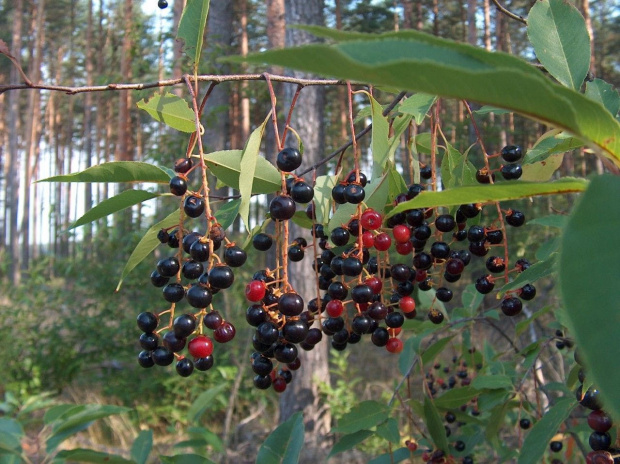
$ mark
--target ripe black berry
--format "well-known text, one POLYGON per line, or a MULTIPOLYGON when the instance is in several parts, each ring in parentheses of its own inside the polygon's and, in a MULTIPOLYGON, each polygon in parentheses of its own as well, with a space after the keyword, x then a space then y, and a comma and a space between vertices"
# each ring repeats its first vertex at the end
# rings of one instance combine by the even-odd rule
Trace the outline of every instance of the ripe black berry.
POLYGON ((163 346, 167 348, 173 352, 180 352, 185 347, 186 343, 186 338, 181 338, 177 337, 173 331, 168 331, 163 337, 163 346))
POLYGON ((483 276, 477 279, 475 283, 475 287, 478 292, 482 294, 487 294, 492 291, 494 287, 494 283, 490 275, 488 276, 483 276))
POLYGON ((386 346, 390 337, 386 328, 379 327, 373 331, 371 336, 371 340, 373 344, 379 347, 386 346))
POLYGON ((302 156, 300 152, 296 149, 291 147, 287 147, 278 153, 276 160, 276 164, 278 168, 282 171, 287 172, 291 172, 298 168, 301 164, 302 160, 302 156))
POLYGON ((611 438, 610 434, 606 432, 604 433, 600 433, 595 431, 590 435, 589 440, 589 444, 592 450, 597 451, 604 450, 608 450, 611 445, 611 438))
POLYGON ((521 165, 517 164, 509 164, 502 166, 500 171, 504 179, 509 180, 515 180, 521 177, 523 173, 521 165))
POLYGON ((274 355, 276 359, 280 362, 284 363, 288 363, 292 362, 297 358, 298 352, 296 346, 290 343, 277 343, 274 349, 274 355))
POLYGON ((333 229, 330 235, 331 241, 337 246, 342 246, 347 244, 350 238, 350 234, 348 230, 342 227, 338 227, 333 229))
POLYGON ((278 329, 274 323, 268 321, 262 323, 257 327, 256 332, 256 339, 261 343, 265 345, 270 345, 276 342, 279 337, 279 333, 278 329))
POLYGON ((158 7, 161 9, 166 9, 168 7, 168 3, 167 0, 158 0, 158 7))
POLYGON ((146 333, 154 332, 158 325, 159 320, 157 316, 150 312, 141 312, 137 317, 137 324, 140 329, 141 330, 146 333))
POLYGON ((557 440, 555 441, 551 441, 549 445, 550 445, 550 450, 553 452, 559 452, 562 450, 563 446, 562 442, 557 440))
POLYGON ((501 153, 501 157, 506 161, 510 163, 516 162, 520 160, 522 156, 522 150, 520 146, 509 145, 502 148, 501 153))
POLYGON ((294 201, 298 203, 309 203, 314 197, 314 190, 310 185, 303 181, 295 182, 291 189, 291 196, 294 201))
POLYGON ((168 283, 169 281, 169 277, 165 277, 160 275, 158 271, 153 271, 150 276, 151 283, 156 287, 162 287, 168 283))
POLYGON ((278 305, 278 309, 283 315, 288 316, 296 316, 300 315, 303 311, 304 307, 304 302, 302 298, 297 293, 289 292, 282 295, 279 300, 278 305))
POLYGON ((183 277, 191 280, 196 279, 203 273, 204 269, 203 265, 199 261, 189 260, 184 263, 182 269, 182 273, 183 277))
POLYGON ((453 296, 453 292, 449 289, 445 287, 439 287, 436 292, 436 296, 438 300, 444 302, 450 302, 453 296))
POLYGON ((490 272, 495 273, 499 273, 504 271, 505 270, 505 266, 504 259, 499 257, 493 256, 492 256, 487 259, 486 263, 486 267, 490 272))
MULTIPOLYGON (((356 173, 355 171, 351 171, 348 175, 346 179, 347 184, 348 183, 352 183, 356 181, 356 173)), ((364 173, 360 171, 359 174, 360 183, 362 187, 365 187, 367 183, 367 177, 364 173)))
POLYGON ((435 228, 441 232, 449 232, 453 230, 456 226, 456 222, 453 216, 449 214, 445 214, 438 216, 435 220, 435 228))
MULTIPOLYGON (((481 208, 475 204, 464 204, 459 207, 458 211, 459 211, 467 218, 473 218, 477 216, 480 212, 481 208)), ((457 223, 462 221, 459 221, 457 218, 457 223)))
POLYGON ((173 327, 174 333, 177 338, 186 338, 195 331, 196 325, 196 317, 191 314, 184 314, 175 318, 173 322, 173 327))
POLYGON ((355 184, 350 184, 345 187, 344 195, 346 202, 353 204, 358 204, 362 202, 365 197, 365 193, 364 189, 361 185, 355 184))
POLYGON ((234 281, 234 275, 232 270, 230 267, 223 265, 217 265, 210 270, 208 277, 208 281, 211 286, 218 289, 225 289, 230 287, 234 281))
POLYGON ((487 184, 491 183, 491 180, 495 181, 495 177, 494 173, 489 174, 489 170, 486 168, 480 168, 476 173, 476 179, 479 183, 483 184, 487 184))
POLYGON ((175 283, 168 283, 163 289, 163 295, 165 300, 172 303, 176 303, 182 300, 185 294, 184 288, 181 284, 175 283))
POLYGON ((491 244, 498 244, 502 243, 503 239, 503 233, 501 229, 492 229, 490 230, 486 230, 486 240, 491 244))
POLYGON ((362 262, 358 258, 352 257, 348 257, 343 260, 342 265, 342 271, 345 276, 355 277, 361 274, 363 267, 362 262))
POLYGON ((501 305, 501 309, 504 314, 508 316, 514 316, 518 314, 522 311, 522 303, 520 299, 514 297, 510 297, 503 300, 501 305))
POLYGON ((138 355, 138 362, 140 366, 144 368, 148 368, 154 366, 154 361, 152 357, 151 351, 146 350, 142 350, 138 355))
POLYGON ((207 356, 202 358, 198 358, 194 360, 194 367, 198 370, 202 371, 206 371, 210 369, 213 365, 214 363, 214 359, 212 355, 207 356))
POLYGON ((393 328, 397 328, 401 327, 404 323, 404 318, 403 314, 397 311, 393 311, 395 312, 388 313, 386 317, 385 318, 385 322, 388 327, 393 328))
POLYGON ((432 175, 432 169, 429 165, 422 167, 420 170, 420 176, 421 178, 426 180, 431 179, 432 175))
POLYGON ((273 362, 268 358, 263 355, 259 355, 252 360, 252 370, 257 374, 261 376, 266 376, 270 374, 273 369, 273 362))
POLYGON ((266 390, 267 389, 271 386, 272 382, 270 375, 266 375, 262 376, 260 375, 256 375, 253 379, 253 383, 255 387, 262 390, 266 390))
POLYGON ((450 255, 450 248, 448 244, 444 242, 438 241, 431 244, 431 255, 436 259, 447 259, 450 255))
POLYGON ((140 346, 145 350, 150 351, 156 349, 159 343, 159 336, 154 333, 142 333, 139 339, 140 346))
POLYGON ((234 267, 240 267, 245 263, 247 259, 247 255, 245 251, 241 248, 235 245, 231 246, 228 246, 224 252, 224 260, 229 266, 234 267))
POLYGON ((529 284, 526 284, 525 286, 521 288, 519 295, 520 298, 527 301, 532 300, 536 295, 536 289, 533 285, 529 284))
POLYGON ((178 272, 180 268, 179 262, 176 257, 168 257, 170 258, 161 259, 157 264, 157 271, 161 277, 174 277, 178 272))
POLYGON ((184 204, 184 211, 187 216, 192 218, 196 218, 200 216, 204 213, 205 209, 205 203, 203 199, 195 195, 190 195, 185 199, 184 204))
POLYGON ((520 428, 525 430, 530 428, 531 427, 531 423, 530 419, 526 418, 522 418, 521 420, 520 418, 519 424, 520 428))
POLYGON ((430 310, 428 314, 429 320, 435 324, 439 324, 444 321, 444 316, 442 312, 434 308, 430 310))
POLYGON ((170 190, 173 195, 178 196, 183 196, 187 191, 188 186, 186 180, 182 177, 176 176, 170 179, 169 186, 170 190))
POLYGON ((272 219, 277 220, 286 220, 290 219, 294 216, 296 207, 294 202, 292 198, 286 195, 280 195, 273 198, 269 206, 269 211, 272 219))
POLYGON ((524 214, 520 211, 511 209, 506 215, 505 219, 508 224, 514 227, 519 227, 523 225, 525 221, 525 218, 524 214))
POLYGON ((282 333, 285 340, 291 343, 299 343, 305 340, 308 332, 308 327, 303 321, 299 320, 288 320, 282 329, 282 333))
POLYGON ((193 166, 193 160, 190 158, 183 158, 176 160, 174 164, 174 171, 178 173, 184 174, 188 172, 193 166))
POLYGON ((153 351, 151 355, 152 359, 153 359, 154 363, 160 366, 167 366, 171 364, 174 360, 174 356, 173 352, 164 346, 160 346, 153 351))
POLYGON ((210 290, 206 286, 199 284, 192 284, 188 289, 186 293, 186 298, 188 302, 192 307, 201 309, 205 308, 211 304, 212 298, 212 294, 210 290))
POLYGON ((176 370, 179 375, 183 377, 189 377, 192 373, 194 369, 194 365, 192 361, 191 360, 186 358, 182 358, 177 362, 176 366, 176 370))
POLYGON ((333 200, 338 204, 343 204, 347 202, 345 195, 346 184, 344 184, 340 183, 333 187, 331 194, 333 200))
POLYGON ((372 300, 373 296, 373 292, 369 286, 364 284, 354 286, 351 292, 351 296, 354 302, 359 303, 368 303, 372 300))

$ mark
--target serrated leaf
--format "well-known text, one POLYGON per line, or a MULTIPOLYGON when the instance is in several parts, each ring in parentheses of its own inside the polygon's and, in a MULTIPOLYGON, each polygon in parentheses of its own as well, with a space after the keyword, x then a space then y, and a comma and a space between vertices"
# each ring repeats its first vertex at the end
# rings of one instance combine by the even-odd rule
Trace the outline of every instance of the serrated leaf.
POLYGON ((380 455, 373 459, 367 462, 369 464, 395 464, 406 460, 410 458, 411 454, 407 447, 402 447, 390 453, 387 453, 380 455))
POLYGON ((620 357, 620 343, 615 330, 620 320, 618 305, 620 298, 620 286, 613 284, 616 275, 620 275, 620 210, 616 201, 620 196, 620 179, 612 174, 593 177, 589 188, 572 211, 563 233, 558 271, 565 312, 569 319, 571 331, 588 368, 588 376, 597 386, 600 391, 606 411, 613 415, 614 419, 620 418, 620 372, 613 366, 620 357))
POLYGON ((451 409, 455 409, 467 403, 472 399, 479 395, 479 391, 471 386, 464 386, 459 388, 455 388, 447 391, 440 396, 436 397, 434 400, 436 408, 451 410, 451 409))
POLYGON ((433 442, 436 448, 440 449, 446 453, 448 452, 448 442, 443 421, 434 404, 429 398, 425 396, 424 401, 424 415, 425 423, 431 436, 433 442))
POLYGON ((620 108, 620 94, 614 87, 614 86, 600 79, 597 78, 586 83, 585 95, 593 100, 602 104, 613 116, 617 115, 620 108))
POLYGON ((218 207, 215 213, 215 217, 218 223, 225 229, 232 225, 239 212, 240 204, 242 199, 233 199, 223 204, 218 207))
POLYGON ((374 431, 364 430, 359 430, 359 431, 348 434, 341 437, 334 445, 329 453, 328 458, 353 448, 357 445, 362 442, 370 436, 374 435, 374 431))
POLYGON ((360 430, 372 428, 384 421, 388 418, 390 409, 386 404, 370 400, 362 402, 355 406, 346 414, 337 421, 338 426, 332 429, 334 432, 345 433, 352 433, 360 430))
POLYGON ((153 430, 142 430, 136 438, 131 448, 130 455, 133 460, 136 464, 144 464, 146 463, 152 449, 153 441, 153 430))
POLYGON ((388 418, 386 421, 378 425, 376 429, 376 434, 384 439, 393 443, 400 443, 400 435, 398 423, 396 419, 392 418, 388 418))
POLYGON ((168 126, 181 132, 191 133, 196 131, 195 114, 184 99, 172 93, 161 94, 157 92, 152 95, 148 101, 142 100, 137 103, 137 107, 145 111, 157 121, 165 123, 168 126))
POLYGON ((486 389, 494 390, 495 389, 512 389, 513 385, 511 379, 505 375, 496 374, 494 375, 479 375, 475 377, 471 383, 471 386, 479 390, 486 389))
POLYGON ((323 176, 318 176, 315 181, 314 190, 314 199, 313 199, 315 207, 316 222, 319 224, 325 224, 328 222, 331 209, 332 200, 331 193, 333 188, 336 184, 338 179, 337 175, 330 176, 325 175, 323 176))
POLYGON ((412 115, 418 125, 421 124, 431 107, 433 105, 437 98, 436 96, 420 92, 409 97, 398 106, 398 112, 404 113, 412 115))
POLYGON ((178 209, 164 219, 154 225, 148 230, 134 249, 124 267, 115 291, 119 291, 123 281, 132 270, 149 255, 156 248, 161 244, 157 237, 158 232, 162 229, 171 227, 179 223, 180 218, 178 209))
POLYGON ((118 161, 114 162, 103 163, 99 165, 90 167, 80 172, 63 175, 55 176, 36 181, 37 182, 69 182, 110 183, 132 183, 136 182, 145 183, 163 183, 167 184, 171 181, 167 173, 160 168, 152 164, 143 162, 131 161, 118 161))
MULTIPOLYGON (((242 150, 224 150, 203 155, 208 167, 215 176, 226 185, 239 191, 239 182, 241 170, 241 166, 242 150)), ((254 176, 252 184, 252 194, 262 194, 273 193, 277 191, 281 188, 281 179, 279 171, 270 163, 261 156, 257 157, 254 176)))
POLYGON ((529 283, 532 283, 556 271, 556 262, 558 253, 552 253, 546 260, 537 262, 521 273, 511 282, 503 286, 498 293, 498 297, 500 297, 508 291, 520 288, 529 283))
POLYGON ((158 456, 161 460, 162 464, 215 464, 213 461, 205 457, 195 454, 187 453, 189 454, 181 454, 170 456, 158 456))
POLYGON ((253 190, 253 184, 258 163, 261 142, 266 125, 270 117, 271 113, 269 113, 261 125, 256 128, 250 135, 242 152, 239 165, 240 170, 239 179, 239 189, 241 196, 241 201, 239 207, 239 213, 245 225, 247 230, 251 229, 249 222, 249 211, 251 198, 253 190))
POLYGON ((73 449, 71 450, 64 450, 59 452, 56 456, 58 458, 67 460, 70 462, 84 462, 100 464, 135 464, 137 461, 125 459, 121 456, 111 454, 103 452, 100 452, 89 449, 73 449))
POLYGON ((450 336, 446 337, 439 340, 424 350, 421 356, 422 363, 426 364, 430 362, 445 349, 448 344, 454 338, 454 334, 450 336))
POLYGON ((535 183, 515 181, 490 185, 464 186, 436 192, 424 191, 412 199, 401 203, 389 213, 388 217, 400 212, 416 208, 443 206, 455 206, 468 203, 486 203, 511 200, 541 195, 549 195, 581 192, 587 188, 588 180, 572 178, 563 178, 553 182, 543 183, 535 183))
POLYGON ((188 422, 191 424, 197 423, 202 415, 210 408, 215 406, 214 399, 227 388, 227 384, 221 384, 211 388, 201 393, 191 405, 188 412, 188 422))
POLYGON ((527 33, 538 59, 549 73, 564 85, 573 89, 579 90, 587 74, 590 64, 590 39, 583 16, 579 12, 571 3, 561 0, 539 0, 533 6, 528 14, 527 27, 527 33))
POLYGON ((142 190, 138 190, 130 189, 110 198, 104 200, 95 206, 78 219, 75 223, 70 226, 69 230, 73 229, 97 220, 145 201, 160 196, 160 194, 150 192, 142 190))
POLYGON ((560 428, 561 425, 568 417, 577 404, 575 398, 561 398, 552 406, 538 422, 537 421, 527 435, 520 449, 518 464, 535 464, 540 463, 549 443, 560 428))
POLYGON ((298 462, 299 456, 304 443, 304 429, 302 412, 298 412, 293 415, 286 421, 279 425, 267 438, 259 450, 257 455, 256 464, 285 464, 298 462))
POLYGON ((210 1, 208 0, 187 0, 186 4, 179 23, 177 35, 177 40, 184 40, 184 51, 192 60, 192 66, 197 69, 203 45, 203 41, 210 1))

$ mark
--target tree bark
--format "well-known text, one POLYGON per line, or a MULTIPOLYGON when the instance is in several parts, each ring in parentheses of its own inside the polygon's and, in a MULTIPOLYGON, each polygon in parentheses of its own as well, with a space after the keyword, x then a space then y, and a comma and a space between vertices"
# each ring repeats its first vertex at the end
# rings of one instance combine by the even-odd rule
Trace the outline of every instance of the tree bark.
MULTIPOLYGON (((326 338, 308 353, 300 349, 301 368, 294 373, 294 379, 280 398, 280 420, 284 421, 297 411, 303 411, 306 433, 306 446, 299 461, 308 463, 325 462, 327 440, 324 439, 330 428, 331 417, 328 409, 321 406, 317 384, 317 380, 329 383, 328 357, 326 338)), ((311 165, 319 159, 324 150, 323 112, 325 103, 324 89, 320 86, 304 88, 297 102, 291 124, 302 138, 304 145, 304 165, 311 165)), ((323 0, 286 0, 286 24, 312 24, 323 25, 323 0)), ((306 259, 296 263, 289 263, 289 275, 291 284, 306 302, 317 296, 317 290, 313 279, 307 278, 314 273, 311 267, 312 259, 306 259)), ((310 34, 298 29, 286 28, 286 45, 291 46, 309 43, 315 40, 310 34)), ((304 234, 301 230, 292 224, 290 234, 291 239, 304 234)), ((287 85, 285 101, 290 102, 295 88, 287 85)), ((296 138, 289 138, 289 145, 296 145, 296 138)), ((297 77, 302 77, 303 73, 293 73, 297 77)))

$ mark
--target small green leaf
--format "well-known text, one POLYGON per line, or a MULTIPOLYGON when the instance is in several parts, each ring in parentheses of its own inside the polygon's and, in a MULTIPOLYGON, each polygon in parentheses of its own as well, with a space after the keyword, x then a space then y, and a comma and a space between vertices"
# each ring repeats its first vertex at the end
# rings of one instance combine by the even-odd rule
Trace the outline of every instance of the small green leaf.
POLYGON ((313 220, 309 219, 305 212, 306 211, 297 211, 291 219, 296 224, 300 227, 310 230, 311 229, 313 225, 313 220))
POLYGON ((227 388, 227 384, 221 384, 211 388, 201 393, 192 404, 188 412, 188 422, 192 424, 197 423, 202 415, 210 408, 214 407, 214 399, 227 388))
POLYGON ((215 213, 215 217, 218 223, 225 229, 232 225, 239 212, 240 204, 242 199, 234 199, 223 204, 217 209, 215 213))
POLYGON ((135 464, 137 461, 126 459, 120 456, 92 450, 88 449, 73 449, 71 450, 64 450, 59 452, 56 457, 62 459, 64 459, 70 462, 84 462, 102 464, 135 464))
POLYGON ((393 418, 388 418, 386 421, 378 425, 376 429, 376 434, 384 439, 393 443, 400 443, 400 434, 397 420, 393 418))
POLYGON ((151 227, 137 244, 124 267, 115 291, 119 291, 123 281, 129 273, 153 251, 160 243, 157 237, 158 232, 162 229, 171 227, 179 223, 180 218, 178 209, 164 219, 151 227))
POLYGON ((484 105, 479 109, 474 111, 474 113, 483 115, 486 114, 493 113, 497 115, 506 114, 510 113, 511 111, 509 110, 497 108, 489 105, 484 105))
POLYGON ((447 391, 440 396, 434 399, 435 405, 437 408, 450 410, 455 409, 467 403, 472 399, 479 395, 479 391, 471 386, 464 386, 459 388, 455 388, 447 391))
POLYGON ((422 363, 426 364, 430 362, 445 349, 448 344, 453 339, 455 335, 452 335, 439 340, 430 346, 426 349, 424 351, 421 355, 422 363))
POLYGON ((313 199, 315 207, 316 222, 319 224, 327 224, 331 210, 332 199, 331 194, 333 187, 337 184, 338 176, 336 175, 331 176, 325 175, 316 177, 314 189, 314 199, 313 199))
POLYGON ((145 183, 163 183, 167 184, 171 181, 168 174, 160 168, 152 164, 134 161, 119 161, 115 162, 103 163, 99 165, 88 168, 80 172, 65 175, 53 176, 36 182, 59 182, 122 183, 144 182, 145 183))
POLYGON ((603 104, 608 111, 615 117, 620 109, 620 94, 614 87, 614 86, 600 79, 597 78, 592 81, 587 82, 586 85, 585 95, 593 100, 603 104))
POLYGON ((371 145, 373 160, 372 177, 373 179, 382 175, 385 165, 388 160, 389 144, 388 145, 389 133, 389 124, 387 118, 382 113, 383 110, 380 104, 371 96, 369 96, 371 104, 372 119, 371 140, 371 145))
POLYGON ((250 135, 242 152, 239 166, 240 170, 239 179, 239 189, 241 196, 241 201, 239 207, 239 213, 247 229, 251 229, 249 222, 249 211, 251 198, 253 190, 253 184, 258 163, 260 147, 265 128, 271 113, 269 113, 261 125, 256 128, 250 135))
POLYGON ((409 97, 398 106, 398 112, 409 114, 413 116, 417 124, 420 125, 437 98, 436 96, 420 92, 409 97))
POLYGON ((579 148, 583 146, 583 142, 579 139, 557 130, 551 130, 541 136, 536 142, 533 147, 528 150, 523 160, 523 165, 539 162, 546 160, 549 156, 557 154, 563 154, 574 149, 579 148))
POLYGON ((152 449, 153 441, 153 430, 142 430, 136 438, 131 448, 131 452, 130 453, 131 457, 136 464, 144 464, 146 463, 152 449))
POLYGON ((620 210, 616 201, 620 196, 620 178, 612 175, 594 176, 588 189, 574 208, 562 235, 561 252, 558 269, 563 302, 576 342, 588 368, 588 375, 600 391, 606 409, 615 419, 620 417, 620 371, 615 366, 620 356, 620 342, 617 335, 617 329, 620 318, 618 303, 620 299, 620 286, 614 283, 616 276, 620 275, 620 210))
POLYGON ((568 220, 568 215, 551 215, 538 217, 527 221, 527 225, 538 225, 556 228, 560 229, 564 228, 568 220))
POLYGON ((488 420, 484 432, 486 439, 495 446, 498 446, 499 442, 499 431, 504 421, 506 413, 508 409, 509 403, 505 403, 500 405, 495 406, 491 411, 491 415, 488 420))
POLYGON ((475 284, 468 284, 462 292, 461 299, 463 306, 467 309, 470 316, 474 315, 482 303, 484 299, 484 295, 478 292, 475 288, 475 284))
MULTIPOLYGON (((242 150, 224 150, 203 155, 208 167, 216 177, 226 185, 237 190, 240 188, 239 182, 241 171, 241 167, 242 150)), ((255 170, 252 185, 252 194, 262 194, 273 193, 281 189, 281 179, 279 171, 270 163, 264 158, 259 156, 256 160, 255 170)))
POLYGON ((195 454, 187 453, 189 454, 181 454, 170 456, 158 456, 161 460, 162 464, 216 464, 208 458, 195 454))
POLYGON ((70 230, 97 220, 145 201, 160 196, 160 194, 150 192, 142 190, 129 189, 113 197, 104 200, 84 214, 73 224, 68 228, 70 230))
POLYGON ((580 89, 588 71, 590 63, 590 39, 583 17, 573 5, 563 0, 539 0, 534 4, 529 13, 527 23, 527 32, 538 59, 549 73, 566 86, 576 90, 580 89))
POLYGON ((424 401, 424 413, 425 423, 431 436, 433 442, 436 448, 440 449, 446 453, 448 452, 448 442, 443 421, 434 404, 429 398, 425 396, 424 401))
POLYGON ((368 207, 376 210, 377 211, 383 211, 386 205, 389 193, 389 186, 388 173, 378 178, 373 179, 367 186, 369 192, 369 195, 365 202, 368 207))
POLYGON ((564 153, 548 156, 545 160, 533 163, 522 165, 522 174, 520 179, 523 181, 532 182, 546 182, 552 179, 555 173, 560 167, 564 158, 564 153))
POLYGON ((21 440, 24 434, 21 424, 15 419, 7 417, 0 417, 0 448, 9 451, 14 451, 17 453, 21 452, 21 440))
POLYGON ((563 178, 553 182, 543 183, 534 183, 515 181, 490 185, 470 186, 464 186, 436 192, 424 191, 411 200, 401 203, 389 213, 388 217, 400 212, 416 208, 442 206, 455 206, 467 203, 486 203, 511 200, 540 195, 560 194, 580 192, 586 189, 589 181, 573 178, 563 178))
POLYGON ((155 92, 148 101, 142 100, 137 103, 137 107, 147 112, 156 120, 165 124, 174 129, 188 133, 196 132, 195 115, 194 111, 190 109, 186 101, 180 97, 171 93, 162 94, 155 92))
POLYGON ((519 274, 513 281, 503 286, 498 293, 498 297, 499 297, 508 291, 520 288, 529 283, 532 283, 542 278, 547 276, 556 271, 556 261, 558 253, 553 253, 544 261, 540 261, 532 265, 527 269, 519 274))
POLYGON ((521 451, 518 460, 518 464, 535 464, 540 463, 550 441, 560 428, 561 425, 568 417, 577 404, 575 398, 561 398, 556 402, 534 426, 527 435, 523 444, 520 448, 521 451))
POLYGON ((533 321, 547 313, 551 310, 551 306, 547 306, 535 312, 532 316, 527 319, 518 322, 515 327, 515 332, 517 336, 520 336, 529 326, 533 321))
POLYGON ((496 375, 479 375, 472 381, 471 386, 479 390, 484 389, 512 389, 513 385, 512 381, 508 376, 504 375, 494 374, 496 375))
POLYGON ((302 412, 298 412, 293 415, 286 421, 281 424, 268 436, 258 452, 256 464, 285 464, 298 462, 299 456, 304 443, 304 429, 302 412))
POLYGON ((369 464, 395 464, 406 460, 410 458, 411 453, 405 446, 396 450, 391 453, 387 453, 380 455, 373 459, 367 462, 369 464))
POLYGON ((334 445, 329 453, 328 458, 343 452, 351 449, 371 436, 374 435, 374 432, 367 430, 359 430, 359 431, 348 434, 341 437, 334 445))
POLYGON ((362 402, 355 406, 346 414, 337 421, 338 426, 332 429, 334 432, 345 433, 347 434, 374 427, 387 419, 390 411, 389 407, 385 404, 370 400, 362 402))
POLYGON ((387 175, 389 188, 388 197, 388 203, 393 203, 397 196, 407 190, 407 186, 403 177, 400 173, 395 167, 392 167, 388 170, 387 175))
POLYGON ((447 189, 465 185, 472 185, 477 183, 476 178, 476 169, 471 162, 468 161, 466 155, 462 154, 451 145, 447 143, 446 151, 442 159, 441 168, 442 180, 447 189))
POLYGON ((178 27, 177 38, 184 41, 184 51, 192 60, 193 67, 197 70, 200 59, 201 52, 203 47, 203 41, 210 1, 208 0, 188 0, 183 11, 178 27))

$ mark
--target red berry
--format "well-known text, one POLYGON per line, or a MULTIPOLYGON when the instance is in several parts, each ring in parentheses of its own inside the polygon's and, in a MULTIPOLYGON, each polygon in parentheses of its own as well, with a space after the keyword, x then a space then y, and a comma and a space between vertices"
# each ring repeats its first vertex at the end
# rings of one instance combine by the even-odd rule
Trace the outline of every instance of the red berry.
POLYGON ((399 305, 400 309, 405 313, 409 313, 415 311, 415 301, 412 297, 408 296, 407 296, 400 298, 399 305))
POLYGON ((381 293, 382 287, 383 285, 382 280, 377 277, 370 277, 364 281, 365 284, 371 288, 372 292, 376 295, 381 293))
POLYGON ((208 337, 204 335, 199 335, 190 340, 188 346, 188 350, 191 355, 195 358, 204 358, 211 355, 213 351, 213 344, 212 340, 208 337))
POLYGON ((418 447, 417 443, 413 440, 406 440, 405 444, 407 447, 411 452, 415 452, 416 451, 418 447))
POLYGON ((384 233, 381 233, 374 237, 374 245, 377 250, 381 251, 385 251, 389 249, 391 245, 391 239, 388 235, 384 233))
POLYGON ((263 299, 266 293, 266 287, 264 282, 257 280, 253 280, 246 285, 245 292, 246 298, 250 301, 257 302, 263 299))
POLYGON ((219 343, 224 343, 228 342, 233 339, 236 333, 235 327, 229 322, 223 322, 218 328, 214 330, 213 335, 215 340, 219 343))
POLYGON ((413 244, 409 241, 402 243, 397 243, 396 248, 397 253, 401 255, 408 255, 412 253, 413 249, 413 244))
POLYGON ((595 431, 600 433, 604 433, 608 431, 613 425, 612 420, 603 410, 594 410, 588 416, 587 420, 589 427, 595 431))
POLYGON ((418 269, 417 271, 416 269, 416 274, 415 278, 416 282, 422 282, 426 280, 427 278, 427 271, 422 269, 418 269))
POLYGON ((368 230, 375 230, 381 227, 382 219, 380 214, 374 210, 369 208, 363 213, 361 217, 361 221, 362 227, 368 230))
POLYGON ((326 306, 326 310, 330 317, 335 318, 340 317, 343 312, 344 308, 342 302, 342 301, 335 299, 329 301, 326 306))
POLYGON ((365 231, 362 235, 362 243, 365 248, 372 248, 375 244, 375 239, 373 234, 369 231, 365 231))
POLYGON ((275 391, 279 393, 284 392, 286 388, 286 382, 284 378, 282 377, 277 377, 273 382, 272 384, 275 391))
POLYGON ((597 451, 592 451, 586 455, 586 464, 614 464, 614 459, 608 451, 599 450, 597 451))
POLYGON ((390 338, 387 343, 386 347, 387 351, 388 351, 392 353, 399 353, 402 351, 403 347, 403 343, 400 339, 396 338, 390 338))
POLYGON ((396 225, 393 229, 392 233, 396 242, 400 243, 404 243, 408 242, 411 236, 411 230, 407 226, 400 224, 402 225, 396 225))

